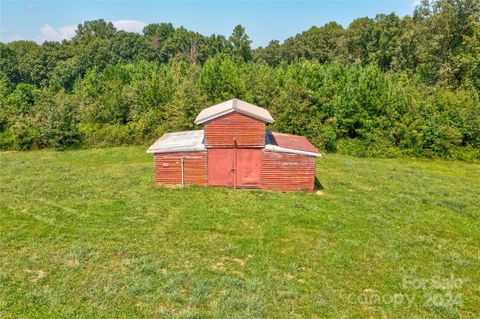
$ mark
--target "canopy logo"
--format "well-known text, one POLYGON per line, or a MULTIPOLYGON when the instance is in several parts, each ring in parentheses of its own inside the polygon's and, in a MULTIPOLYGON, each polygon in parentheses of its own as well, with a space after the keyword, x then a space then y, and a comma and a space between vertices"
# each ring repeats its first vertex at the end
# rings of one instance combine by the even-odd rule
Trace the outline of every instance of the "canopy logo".
POLYGON ((371 305, 392 305, 395 307, 400 307, 410 308, 413 304, 420 303, 425 307, 453 307, 463 305, 463 294, 454 291, 464 287, 469 280, 462 278, 456 278, 453 274, 447 277, 434 276, 430 278, 421 278, 408 275, 403 277, 402 282, 402 292, 393 292, 381 293, 372 289, 366 289, 362 292, 357 294, 352 293, 348 295, 348 302, 352 304, 371 305))

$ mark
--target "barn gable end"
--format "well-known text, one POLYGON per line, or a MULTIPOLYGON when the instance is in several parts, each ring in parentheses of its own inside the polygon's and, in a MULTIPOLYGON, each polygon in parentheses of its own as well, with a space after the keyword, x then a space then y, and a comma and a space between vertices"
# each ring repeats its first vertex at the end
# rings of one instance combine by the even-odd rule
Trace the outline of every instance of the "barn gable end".
POLYGON ((205 135, 205 146, 208 148, 214 148, 223 147, 227 148, 234 147, 264 147, 265 143, 265 123, 252 117, 236 112, 232 112, 205 123, 204 129, 205 135))

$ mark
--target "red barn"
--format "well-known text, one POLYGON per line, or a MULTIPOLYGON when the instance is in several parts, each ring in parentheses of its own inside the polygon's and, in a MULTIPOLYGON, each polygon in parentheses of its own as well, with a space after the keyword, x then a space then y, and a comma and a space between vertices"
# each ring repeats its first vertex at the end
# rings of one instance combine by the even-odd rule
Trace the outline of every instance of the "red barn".
POLYGON ((314 190, 316 156, 321 156, 318 150, 303 136, 266 131, 265 124, 274 122, 269 112, 265 109, 237 99, 233 99, 202 110, 195 120, 195 124, 204 124, 204 130, 187 131, 163 134, 146 152, 154 154, 155 185, 203 185, 242 188, 273 189, 282 191, 314 190))

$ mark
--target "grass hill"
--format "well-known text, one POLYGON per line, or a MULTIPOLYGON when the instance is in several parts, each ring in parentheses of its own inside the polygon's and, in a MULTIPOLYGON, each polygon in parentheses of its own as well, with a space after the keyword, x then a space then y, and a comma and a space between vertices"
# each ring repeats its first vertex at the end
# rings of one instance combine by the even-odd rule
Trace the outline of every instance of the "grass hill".
POLYGON ((108 318, 375 318, 478 318, 480 314, 480 165, 455 162, 408 159, 366 159, 328 154, 317 161, 317 176, 324 189, 315 194, 270 192, 199 187, 179 189, 153 187, 153 159, 140 147, 61 151, 0 152, 1 168, 0 195, 0 317, 11 318, 93 317, 108 318))

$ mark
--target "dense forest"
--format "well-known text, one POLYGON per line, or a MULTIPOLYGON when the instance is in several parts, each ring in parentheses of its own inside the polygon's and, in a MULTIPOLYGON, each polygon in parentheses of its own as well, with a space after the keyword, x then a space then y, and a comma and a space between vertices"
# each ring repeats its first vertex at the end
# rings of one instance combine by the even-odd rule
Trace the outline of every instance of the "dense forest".
POLYGON ((150 24, 145 27, 142 34, 119 31, 110 23, 103 20, 87 21, 79 25, 73 38, 62 42, 46 42, 40 45, 31 41, 0 42, 0 149, 26 150, 30 149, 110 146, 129 144, 148 144, 166 131, 194 129, 193 119, 201 109, 230 98, 236 97, 269 109, 276 121, 270 129, 305 135, 321 150, 363 156, 420 156, 470 160, 480 160, 480 2, 476 0, 426 0, 417 6, 411 16, 399 17, 393 13, 378 15, 374 18, 358 18, 345 28, 335 22, 311 28, 282 42, 272 41, 265 47, 251 49, 251 41, 242 25, 236 26, 230 36, 214 35, 207 36, 167 23, 150 24))

